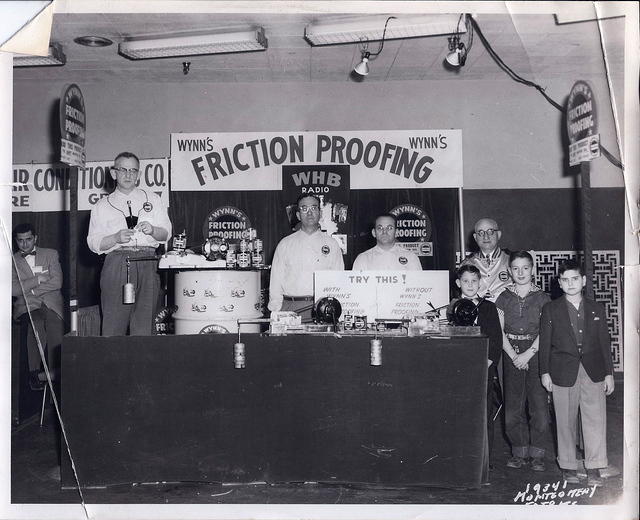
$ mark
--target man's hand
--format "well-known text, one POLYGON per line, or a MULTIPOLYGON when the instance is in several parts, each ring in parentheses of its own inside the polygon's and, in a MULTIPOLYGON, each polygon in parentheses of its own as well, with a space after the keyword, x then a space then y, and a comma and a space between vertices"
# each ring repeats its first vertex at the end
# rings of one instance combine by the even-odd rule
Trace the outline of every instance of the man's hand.
POLYGON ((604 381, 604 389, 605 393, 607 396, 614 392, 615 385, 614 380, 612 375, 606 375, 604 381))
POLYGON ((552 392, 552 380, 549 374, 547 373, 541 375, 541 383, 544 388, 549 392, 552 392))
POLYGON ((514 366, 520 370, 525 370, 528 368, 528 364, 529 358, 525 352, 518 354, 513 358, 513 362, 514 366))
POLYGON ((146 221, 142 221, 141 223, 140 221, 136 227, 136 229, 147 235, 152 235, 154 230, 154 226, 150 223, 146 221))
POLYGON ((38 273, 37 276, 38 284, 44 283, 50 280, 51 278, 51 276, 47 273, 38 273))
POLYGON ((113 235, 115 239, 116 243, 122 244, 127 243, 130 241, 134 233, 134 230, 130 229, 121 229, 113 235))

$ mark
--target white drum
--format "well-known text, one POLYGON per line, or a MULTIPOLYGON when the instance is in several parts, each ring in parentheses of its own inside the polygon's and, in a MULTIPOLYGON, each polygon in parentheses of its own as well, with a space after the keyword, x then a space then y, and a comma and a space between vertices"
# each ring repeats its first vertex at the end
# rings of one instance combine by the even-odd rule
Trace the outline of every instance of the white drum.
MULTIPOLYGON (((223 332, 225 328, 231 334, 238 331, 237 319, 253 319, 261 317, 260 294, 260 271, 249 270, 245 271, 193 269, 176 271, 174 276, 175 290, 175 303, 177 309, 173 316, 175 324, 175 334, 199 334, 206 326, 210 330, 223 332)), ((249 324, 241 326, 241 332, 260 332, 260 325, 249 324)))

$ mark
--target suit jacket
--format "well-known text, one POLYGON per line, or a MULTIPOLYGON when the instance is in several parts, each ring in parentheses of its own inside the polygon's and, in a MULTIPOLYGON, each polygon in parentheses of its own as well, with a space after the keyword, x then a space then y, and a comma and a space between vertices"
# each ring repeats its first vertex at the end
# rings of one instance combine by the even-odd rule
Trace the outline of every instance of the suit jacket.
POLYGON ((576 381, 580 362, 593 382, 601 382, 605 376, 613 374, 613 365, 610 347, 610 341, 604 305, 591 300, 583 298, 585 325, 583 333, 582 355, 578 350, 577 341, 570 321, 566 298, 563 296, 546 304, 542 311, 539 340, 539 354, 540 374, 549 373, 553 383, 559 386, 568 387, 573 386, 576 381))
POLYGON ((12 274, 12 295, 15 299, 13 306, 14 317, 17 318, 27 312, 27 304, 30 311, 40 308, 43 303, 62 318, 63 314, 63 298, 60 290, 62 286, 62 273, 57 250, 51 249, 36 247, 35 266, 40 266, 51 276, 48 281, 38 284, 37 274, 33 273, 27 262, 20 252, 15 253, 12 274), (26 302, 22 290, 22 286, 26 295, 26 302))

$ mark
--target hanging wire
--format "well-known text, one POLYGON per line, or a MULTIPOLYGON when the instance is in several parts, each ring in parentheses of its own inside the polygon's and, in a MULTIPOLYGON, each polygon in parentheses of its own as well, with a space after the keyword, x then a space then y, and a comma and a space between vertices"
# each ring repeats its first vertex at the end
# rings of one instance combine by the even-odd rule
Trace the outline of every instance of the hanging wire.
MULTIPOLYGON (((374 57, 379 55, 382 51, 384 46, 385 38, 387 27, 388 24, 391 19, 396 19, 396 17, 394 16, 389 16, 386 21, 385 24, 382 36, 382 39, 377 52, 374 53, 368 52, 368 57, 374 57)), ((363 46, 363 51, 367 52, 368 44, 368 40, 366 40, 366 42, 363 46)))
MULTIPOLYGON (((475 29, 485 48, 489 54, 503 71, 505 71, 514 81, 534 88, 539 91, 548 102, 565 115, 566 109, 545 93, 545 88, 536 83, 522 77, 515 72, 507 65, 503 61, 492 47, 482 32, 476 20, 471 15, 465 14, 466 21, 472 30, 469 36, 470 39, 468 47, 470 48, 473 35, 473 29, 475 29)), ((617 167, 623 169, 621 161, 615 157, 600 143, 600 149, 604 157, 617 167)))

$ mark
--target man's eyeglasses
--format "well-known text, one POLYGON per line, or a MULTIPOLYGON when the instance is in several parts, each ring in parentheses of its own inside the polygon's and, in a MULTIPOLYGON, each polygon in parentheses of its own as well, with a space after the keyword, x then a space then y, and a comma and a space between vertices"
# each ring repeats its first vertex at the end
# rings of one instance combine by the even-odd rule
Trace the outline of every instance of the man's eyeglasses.
POLYGON ((482 238, 487 237, 491 237, 498 231, 500 230, 496 229, 490 229, 492 228, 485 230, 479 230, 475 232, 478 236, 482 238))
POLYGON ((385 231, 389 232, 396 228, 394 227, 396 226, 390 225, 385 226, 379 225, 377 227, 376 225, 376 230, 380 232, 385 231))
POLYGON ((112 167, 111 170, 124 174, 132 175, 136 175, 140 172, 138 168, 128 168, 130 169, 118 167, 112 167))
POLYGON ((304 205, 303 205, 298 208, 301 213, 305 214, 309 212, 313 213, 317 213, 319 210, 319 206, 315 205, 308 206, 304 205))

